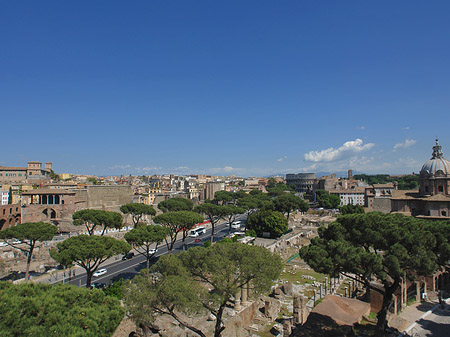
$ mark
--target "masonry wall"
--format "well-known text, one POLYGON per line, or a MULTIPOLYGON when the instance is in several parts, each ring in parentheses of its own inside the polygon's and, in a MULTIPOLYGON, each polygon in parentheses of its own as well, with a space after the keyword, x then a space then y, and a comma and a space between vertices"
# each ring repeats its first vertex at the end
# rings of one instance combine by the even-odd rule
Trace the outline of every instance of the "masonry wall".
POLYGON ((376 211, 386 213, 390 213, 391 211, 391 199, 389 198, 374 198, 373 201, 373 211, 376 211))
POLYGON ((77 198, 85 202, 86 208, 91 209, 98 209, 110 211, 119 211, 120 206, 124 204, 132 202, 132 198, 133 192, 131 186, 127 185, 111 186, 106 186, 99 185, 95 186, 87 186, 86 189, 76 191, 77 198))
POLYGON ((21 209, 20 204, 10 204, 8 205, 0 205, 0 230, 3 230, 21 223, 21 209))

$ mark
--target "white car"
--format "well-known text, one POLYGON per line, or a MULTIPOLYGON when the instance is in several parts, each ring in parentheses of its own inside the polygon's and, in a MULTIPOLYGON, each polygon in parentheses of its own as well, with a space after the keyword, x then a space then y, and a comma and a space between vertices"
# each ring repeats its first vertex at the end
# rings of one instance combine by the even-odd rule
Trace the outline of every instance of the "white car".
POLYGON ((231 226, 232 229, 239 229, 241 227, 241 223, 240 221, 236 221, 232 223, 231 226))
POLYGON ((157 249, 150 249, 149 252, 149 254, 153 254, 151 255, 157 254, 155 253, 159 250, 157 249))
POLYGON ((97 270, 97 271, 93 273, 93 277, 98 277, 107 273, 107 269, 101 269, 97 270))

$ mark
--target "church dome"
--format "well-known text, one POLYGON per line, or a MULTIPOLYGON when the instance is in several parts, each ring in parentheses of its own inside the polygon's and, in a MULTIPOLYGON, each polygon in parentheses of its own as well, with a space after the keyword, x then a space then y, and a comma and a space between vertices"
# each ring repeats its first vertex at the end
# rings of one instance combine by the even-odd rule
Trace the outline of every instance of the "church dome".
POLYGON ((436 138, 436 144, 433 148, 432 158, 425 163, 422 168, 420 172, 420 176, 424 177, 437 176, 450 176, 450 161, 444 158, 442 152, 442 147, 438 144, 438 140, 436 138))

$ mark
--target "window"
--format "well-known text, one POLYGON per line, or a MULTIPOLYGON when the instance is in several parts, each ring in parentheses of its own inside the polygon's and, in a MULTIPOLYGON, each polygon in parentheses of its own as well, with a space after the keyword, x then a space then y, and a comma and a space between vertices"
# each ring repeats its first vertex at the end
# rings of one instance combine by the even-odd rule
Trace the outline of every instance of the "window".
POLYGON ((425 186, 425 192, 428 192, 428 186, 425 186))
POLYGON ((442 216, 446 216, 445 217, 447 216, 447 212, 445 211, 443 211, 441 212, 442 216))
POLYGON ((443 192, 443 187, 441 184, 439 187, 438 185, 438 190, 439 192, 443 192))

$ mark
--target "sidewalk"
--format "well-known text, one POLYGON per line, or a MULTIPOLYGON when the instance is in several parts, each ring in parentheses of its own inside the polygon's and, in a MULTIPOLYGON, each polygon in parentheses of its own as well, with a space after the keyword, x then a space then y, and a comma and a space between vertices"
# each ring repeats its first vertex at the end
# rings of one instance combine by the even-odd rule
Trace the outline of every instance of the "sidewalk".
MULTIPOLYGON (((436 299, 420 302, 408 306, 398 315, 391 318, 390 322, 390 326, 402 332, 400 336, 409 336, 409 333, 415 325, 417 321, 421 320, 439 308, 439 301, 436 299)), ((450 299, 446 300, 447 305, 450 304, 450 299)))

